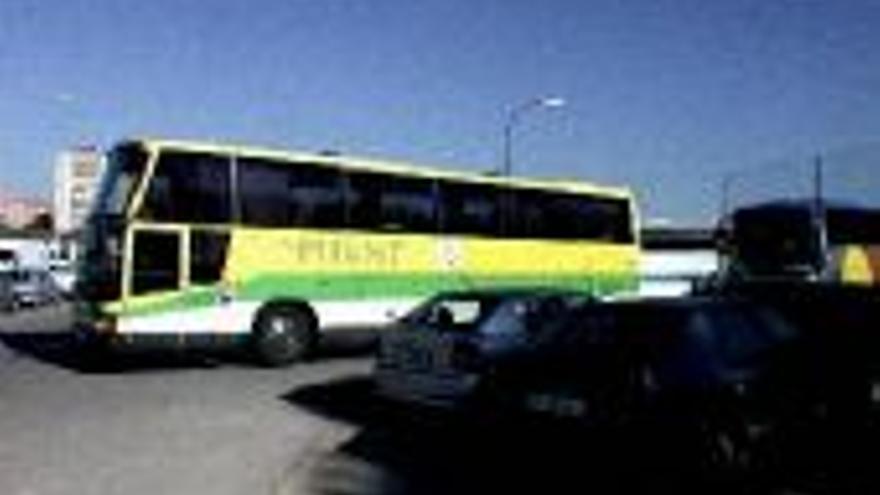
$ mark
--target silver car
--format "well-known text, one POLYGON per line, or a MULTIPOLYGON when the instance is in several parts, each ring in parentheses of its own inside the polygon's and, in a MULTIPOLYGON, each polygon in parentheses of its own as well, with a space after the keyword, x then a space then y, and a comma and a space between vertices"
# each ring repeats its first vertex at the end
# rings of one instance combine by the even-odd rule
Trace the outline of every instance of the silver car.
POLYGON ((23 269, 14 272, 11 290, 13 302, 16 307, 34 307, 48 304, 56 300, 59 296, 59 292, 52 279, 48 271, 23 269))

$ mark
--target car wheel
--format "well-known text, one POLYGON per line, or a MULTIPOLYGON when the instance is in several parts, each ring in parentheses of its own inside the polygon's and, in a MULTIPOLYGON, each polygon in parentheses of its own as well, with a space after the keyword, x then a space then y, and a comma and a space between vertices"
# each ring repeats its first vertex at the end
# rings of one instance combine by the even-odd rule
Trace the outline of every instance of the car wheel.
POLYGON ((744 408, 740 408, 716 410, 703 415, 697 420, 698 464, 707 474, 732 481, 746 481, 770 473, 776 465, 778 460, 777 444, 777 424, 769 417, 751 414, 744 408))
POLYGON ((303 360, 313 351, 316 344, 317 336, 314 321, 310 314, 299 308, 291 306, 270 306, 260 311, 255 322, 253 335, 256 354, 262 363, 271 366, 281 366, 303 360))
POLYGON ((700 454, 702 458, 702 465, 712 471, 731 473, 748 470, 753 458, 753 454, 746 426, 739 421, 711 418, 701 422, 699 429, 700 454))

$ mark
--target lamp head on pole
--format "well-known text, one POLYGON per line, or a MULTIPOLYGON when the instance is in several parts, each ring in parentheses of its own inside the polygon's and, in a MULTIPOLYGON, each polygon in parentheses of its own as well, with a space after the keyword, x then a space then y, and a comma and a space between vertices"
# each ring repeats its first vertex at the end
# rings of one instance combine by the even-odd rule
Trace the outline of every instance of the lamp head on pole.
POLYGON ((513 129, 517 121, 526 113, 539 107, 552 108, 557 108, 565 106, 566 100, 560 97, 549 96, 538 97, 527 100, 512 108, 508 111, 504 126, 504 143, 503 154, 502 173, 505 177, 510 175, 513 167, 512 149, 513 129))
POLYGON ((537 100, 538 104, 545 107, 552 108, 557 108, 565 106, 566 102, 565 98, 557 97, 544 97, 537 100))

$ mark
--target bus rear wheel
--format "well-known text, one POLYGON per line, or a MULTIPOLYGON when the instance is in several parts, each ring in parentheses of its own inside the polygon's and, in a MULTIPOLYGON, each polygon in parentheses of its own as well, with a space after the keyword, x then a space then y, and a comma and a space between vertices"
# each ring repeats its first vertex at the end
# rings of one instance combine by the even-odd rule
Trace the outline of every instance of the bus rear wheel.
POLYGON ((270 366, 282 366, 303 360, 315 350, 317 335, 313 317, 305 310, 294 306, 282 305, 272 305, 261 310, 256 318, 253 332, 254 346, 258 359, 264 364, 270 366))

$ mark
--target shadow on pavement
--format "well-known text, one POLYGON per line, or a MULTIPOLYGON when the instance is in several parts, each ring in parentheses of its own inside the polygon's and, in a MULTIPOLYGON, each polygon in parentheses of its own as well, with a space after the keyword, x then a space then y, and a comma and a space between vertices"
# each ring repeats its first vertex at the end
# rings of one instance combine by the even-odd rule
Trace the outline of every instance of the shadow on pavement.
MULTIPOLYGON (((229 349, 208 351, 200 350, 162 349, 114 352, 102 351, 85 345, 77 340, 73 332, 67 330, 47 332, 0 331, 0 345, 4 346, 15 355, 24 356, 81 373, 118 373, 200 368, 211 368, 225 365, 259 367, 245 349, 229 349)), ((351 335, 336 335, 323 341, 311 362, 365 356, 373 351, 375 340, 375 333, 358 333, 351 335)))
MULTIPOLYGON (((193 353, 175 352, 111 353, 99 352, 78 342, 73 333, 65 330, 65 332, 28 332, 0 333, 0 343, 16 354, 81 373, 115 373, 200 367, 213 367, 221 362, 217 358, 193 353)), ((242 361, 241 358, 225 357, 224 362, 242 361)))
POLYGON ((358 427, 353 437, 320 456, 306 474, 309 491, 316 493, 383 494, 412 493, 487 493, 536 491, 540 493, 586 492, 601 493, 779 493, 768 490, 746 489, 740 479, 710 479, 696 471, 672 442, 660 443, 649 431, 610 431, 564 428, 556 424, 485 418, 477 420, 406 407, 376 398, 369 376, 361 376, 301 388, 284 395, 281 399, 319 415, 358 427))

